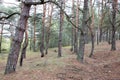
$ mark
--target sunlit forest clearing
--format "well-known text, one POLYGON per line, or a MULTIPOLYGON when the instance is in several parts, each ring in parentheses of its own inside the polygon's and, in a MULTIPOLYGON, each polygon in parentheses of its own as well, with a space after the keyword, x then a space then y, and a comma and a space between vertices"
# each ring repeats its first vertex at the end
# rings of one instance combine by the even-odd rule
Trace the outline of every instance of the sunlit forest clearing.
POLYGON ((11 1, 5 0, 0 0, 0 80, 120 80, 120 0, 9 0, 11 1))
POLYGON ((4 55, 4 58, 0 58, 0 80, 119 80, 120 78, 120 48, 119 50, 120 45, 120 41, 117 41, 117 45, 118 49, 115 51, 109 51, 110 47, 111 46, 104 42, 97 46, 96 44, 95 47, 95 55, 91 58, 89 58, 87 53, 89 52, 90 48, 90 44, 86 45, 85 54, 85 59, 84 64, 80 63, 76 60, 76 55, 72 53, 69 49, 69 47, 64 47, 63 51, 63 55, 61 58, 57 58, 57 52, 55 52, 56 48, 52 49, 49 49, 49 54, 44 57, 45 58, 40 58, 40 54, 39 52, 35 52, 27 51, 27 57, 24 61, 23 67, 17 66, 17 71, 14 73, 7 75, 3 75, 5 66, 6 65, 5 63, 7 55, 4 55))

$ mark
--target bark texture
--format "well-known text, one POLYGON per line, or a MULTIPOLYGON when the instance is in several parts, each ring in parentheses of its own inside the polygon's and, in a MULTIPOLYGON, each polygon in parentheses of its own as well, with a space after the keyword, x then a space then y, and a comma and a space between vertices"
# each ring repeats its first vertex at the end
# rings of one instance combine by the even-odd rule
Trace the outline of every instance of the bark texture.
POLYGON ((20 60, 20 66, 24 65, 23 64, 23 59, 26 58, 26 52, 28 44, 28 34, 26 30, 25 32, 25 41, 24 41, 21 53, 20 60))
MULTIPOLYGON (((0 54, 2 51, 2 41, 3 29, 4 24, 2 24, 0 34, 0 54)), ((4 20, 3 21, 4 23, 4 20)))
POLYGON ((23 40, 23 36, 26 28, 26 24, 29 16, 29 12, 31 5, 29 5, 23 4, 23 7, 21 12, 20 19, 18 24, 18 28, 17 26, 15 33, 15 38, 14 36, 13 40, 10 52, 8 56, 7 64, 6 65, 5 74, 9 74, 10 73, 15 72, 18 59, 20 50, 21 48, 21 44, 23 40))
MULTIPOLYGON (((63 24, 64 14, 62 10, 60 8, 60 22, 59 35, 58 48, 58 57, 61 57, 62 55, 62 34, 63 24)), ((64 1, 62 0, 60 0, 60 4, 63 10, 63 7, 64 1)))
POLYGON ((83 32, 82 31, 80 35, 79 48, 79 53, 77 55, 77 59, 78 61, 83 62, 84 58, 84 54, 85 44, 85 39, 87 27, 87 23, 86 22, 88 18, 88 0, 84 0, 84 8, 83 6, 84 10, 83 8, 83 14, 82 27, 81 28, 83 32))
POLYGON ((91 43, 92 47, 91 45, 91 51, 89 57, 92 57, 94 52, 94 13, 93 9, 92 0, 90 0, 91 10, 91 14, 92 18, 91 16, 92 19, 89 30, 90 30, 91 38, 91 43))
POLYGON ((43 4, 43 12, 42 25, 42 36, 40 46, 41 57, 44 57, 44 53, 45 45, 44 47, 45 37, 45 21, 46 9, 46 4, 43 4))
POLYGON ((115 28, 116 18, 116 12, 117 2, 116 1, 118 0, 113 0, 112 3, 112 10, 113 8, 112 15, 112 24, 111 22, 112 26, 112 34, 111 47, 111 51, 117 50, 116 49, 116 40, 115 36, 116 28, 115 30, 116 26, 115 28))
POLYGON ((35 53, 36 49, 36 33, 35 35, 36 31, 36 4, 34 7, 34 30, 33 43, 33 50, 35 53))
MULTIPOLYGON (((74 39, 74 33, 75 29, 73 25, 72 28, 72 32, 71 36, 72 34, 71 39, 71 51, 72 51, 76 52, 75 51, 74 39)), ((72 21, 74 24, 74 0, 72 0, 72 21)))

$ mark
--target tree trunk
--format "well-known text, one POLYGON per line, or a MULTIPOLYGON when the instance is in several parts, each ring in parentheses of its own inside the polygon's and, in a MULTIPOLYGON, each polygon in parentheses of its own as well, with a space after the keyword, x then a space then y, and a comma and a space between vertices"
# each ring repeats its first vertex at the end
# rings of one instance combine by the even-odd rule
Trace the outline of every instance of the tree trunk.
POLYGON ((33 50, 35 53, 36 49, 36 33, 35 35, 36 31, 36 4, 34 7, 34 32, 33 45, 33 50))
POLYGON ((81 33, 80 38, 79 49, 79 53, 77 55, 77 60, 81 62, 83 62, 84 58, 84 54, 85 44, 85 34, 81 33))
POLYGON ((108 28, 106 31, 106 41, 108 41, 108 28))
POLYGON ((91 45, 92 43, 91 51, 89 57, 92 57, 93 56, 94 48, 94 35, 92 31, 91 33, 91 45))
POLYGON ((112 31, 112 36, 111 47, 111 51, 117 50, 116 49, 116 44, 115 33, 116 29, 115 31, 114 27, 111 28, 113 28, 112 31))
POLYGON ((98 14, 97 13, 98 17, 98 26, 96 31, 97 35, 96 33, 97 37, 96 36, 97 40, 95 41, 97 41, 97 45, 99 45, 99 40, 100 36, 99 38, 100 32, 100 26, 101 28, 100 24, 101 22, 100 15, 101 11, 100 13, 101 9, 100 11, 101 7, 100 9, 100 3, 98 6, 98 12, 97 10, 98 14))
MULTIPOLYGON (((60 8, 60 22, 59 35, 58 48, 58 57, 61 57, 62 55, 62 32, 63 26, 64 14, 62 10, 60 8)), ((60 4, 63 10, 64 1, 62 0, 60 0, 60 4)))
POLYGON ((29 46, 31 52, 32 48, 32 36, 33 30, 32 32, 32 28, 31 26, 30 35, 31 35, 30 38, 30 45, 29 43, 30 47, 29 46))
POLYGON ((46 4, 43 4, 43 12, 42 25, 42 36, 41 40, 42 38, 40 45, 41 58, 42 57, 44 57, 44 53, 45 45, 44 47, 45 35, 45 21, 46 9, 46 4))
POLYGON ((94 48, 94 30, 93 32, 94 26, 94 13, 93 9, 92 0, 90 0, 91 10, 92 21, 90 25, 90 29, 91 39, 91 45, 92 43, 91 51, 89 57, 92 57, 93 56, 94 48))
POLYGON ((116 0, 113 0, 112 5, 113 12, 112 13, 112 36, 111 47, 111 51, 117 50, 116 49, 116 40, 115 36, 116 28, 115 30, 116 17, 116 9, 117 5, 116 7, 117 3, 116 0))
POLYGON ((77 44, 78 44, 77 41, 77 33, 78 33, 77 29, 74 29, 74 53, 77 53, 77 47, 78 49, 77 44))
MULTIPOLYGON (((22 47, 21 56, 20 56, 20 66, 22 66, 23 63, 23 59, 26 58, 26 50, 27 50, 27 46, 28 46, 28 34, 27 31, 25 31, 25 40, 23 44, 23 48, 22 47)), ((27 29, 26 29, 27 30, 27 29)))
POLYGON ((81 28, 83 32, 82 31, 80 35, 79 48, 79 54, 78 52, 77 57, 78 61, 83 62, 84 58, 84 54, 85 44, 85 39, 87 27, 86 21, 88 18, 88 0, 84 0, 83 14, 82 27, 81 28))
POLYGON ((103 41, 102 40, 102 34, 103 36, 102 32, 102 28, 100 26, 100 31, 99 38, 99 42, 103 41))
MULTIPOLYGON (((78 27, 79 27, 79 7, 80 3, 79 5, 79 0, 77 0, 76 13, 76 27, 78 27)), ((78 29, 76 28, 75 31, 75 53, 78 53, 78 29)))
POLYGON ((49 14, 48 12, 49 18, 49 22, 47 34, 46 41, 46 49, 45 54, 48 54, 48 50, 50 37, 50 31, 51 27, 52 23, 51 25, 52 18, 53 6, 53 4, 51 4, 51 9, 49 14))
POLYGON ((111 30, 109 30, 108 35, 108 44, 111 44, 111 30))
MULTIPOLYGON (((2 24, 1 29, 0 35, 1 33, 0 38, 0 54, 2 51, 1 52, 2 48, 2 41, 3 29, 4 24, 2 24)), ((4 23, 4 20, 3 21, 4 23)))
POLYGON ((21 12, 20 19, 18 25, 18 27, 16 27, 15 36, 13 40, 10 52, 8 56, 7 64, 6 65, 5 74, 9 74, 10 73, 15 72, 18 59, 21 46, 21 44, 23 40, 23 36, 26 28, 26 24, 29 16, 29 12, 31 5, 29 5, 23 4, 23 8, 21 12))
POLYGON ((99 44, 99 27, 96 32, 96 40, 98 46, 99 44))
POLYGON ((102 10, 101 14, 100 18, 101 16, 100 23, 100 29, 99 27, 100 33, 99 38, 99 42, 103 41, 102 40, 103 32, 102 34, 103 28, 102 30, 103 23, 103 19, 104 15, 103 11, 104 5, 103 0, 102 1, 102 7, 101 5, 102 9, 101 12, 102 10))
MULTIPOLYGON (((72 29, 71 40, 71 51, 74 51, 74 27, 72 25, 72 29)), ((72 0, 72 21, 74 24, 74 0, 72 0)))
POLYGON ((70 51, 74 51, 74 39, 73 41, 74 37, 73 34, 74 36, 74 29, 73 31, 74 28, 72 26, 72 30, 71 33, 72 31, 71 36, 71 47, 70 51))

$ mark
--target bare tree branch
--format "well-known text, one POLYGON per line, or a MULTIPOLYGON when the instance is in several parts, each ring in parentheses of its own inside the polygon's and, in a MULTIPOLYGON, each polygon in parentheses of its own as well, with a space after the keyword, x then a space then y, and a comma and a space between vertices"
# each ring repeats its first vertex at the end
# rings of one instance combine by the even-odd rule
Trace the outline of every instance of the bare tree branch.
POLYGON ((80 33, 83 33, 82 29, 78 27, 71 21, 69 16, 62 8, 57 2, 52 0, 48 0, 48 1, 43 2, 39 1, 41 2, 36 2, 24 1, 23 3, 27 5, 39 5, 47 3, 52 3, 56 5, 56 6, 62 10, 66 17, 66 18, 68 21, 69 22, 75 27, 73 28, 76 28, 82 32, 80 33))
POLYGON ((8 19, 8 18, 12 17, 12 16, 17 14, 20 15, 20 13, 16 12, 14 13, 13 13, 7 16, 4 16, 0 17, 0 20, 4 19, 8 19))

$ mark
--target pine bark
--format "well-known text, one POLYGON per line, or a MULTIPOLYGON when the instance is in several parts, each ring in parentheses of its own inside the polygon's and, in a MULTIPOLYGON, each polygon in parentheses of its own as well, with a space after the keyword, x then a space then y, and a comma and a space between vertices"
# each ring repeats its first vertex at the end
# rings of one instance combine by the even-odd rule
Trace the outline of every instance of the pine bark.
POLYGON ((8 56, 7 64, 6 65, 5 74, 8 74, 16 71, 16 66, 18 61, 19 53, 21 48, 21 44, 23 40, 23 36, 26 28, 26 24, 29 16, 29 12, 31 5, 29 5, 23 4, 23 8, 21 12, 20 19, 18 24, 18 28, 17 26, 15 33, 15 38, 14 36, 13 40, 10 52, 8 56))
POLYGON ((36 31, 36 4, 34 7, 34 30, 33 43, 33 50, 35 53, 36 49, 36 33, 35 35, 36 31))
POLYGON ((90 25, 90 29, 91 39, 91 43, 92 47, 91 45, 91 51, 89 57, 92 57, 94 52, 94 29, 93 31, 94 27, 94 13, 93 9, 92 0, 90 0, 91 10, 91 14, 92 18, 91 16, 92 20, 90 25))
MULTIPOLYGON (((77 0, 76 13, 76 27, 78 27, 79 27, 79 7, 80 3, 79 5, 79 0, 77 0)), ((75 51, 73 52, 78 53, 78 29, 76 28, 75 31, 75 51)))
MULTIPOLYGON (((72 31, 71 42, 71 51, 74 51, 75 53, 75 47, 74 42, 75 44, 74 39, 74 33, 75 29, 73 25, 72 27, 72 31)), ((72 0, 72 21, 74 24, 74 15, 75 17, 74 12, 74 0, 72 0)))
MULTIPOLYGON (((22 66, 23 65, 23 59, 26 58, 26 50, 27 50, 27 46, 28 46, 28 34, 27 31, 25 31, 25 39, 23 44, 22 51, 21 51, 21 56, 20 56, 20 66, 22 66)), ((27 29, 26 29, 27 30, 27 29)))
POLYGON ((116 26, 115 28, 116 18, 116 14, 117 2, 116 1, 118 0, 113 0, 112 3, 112 10, 113 8, 112 15, 112 36, 111 47, 111 51, 117 50, 116 49, 116 40, 115 36, 116 28, 115 30, 116 26))
MULTIPOLYGON (((2 51, 2 41, 3 29, 4 24, 3 23, 1 27, 0 38, 0 54, 2 51)), ((4 20, 3 21, 4 23, 4 20)))
POLYGON ((83 32, 82 31, 80 35, 79 48, 79 53, 77 55, 77 60, 81 62, 83 62, 84 58, 84 54, 85 44, 85 39, 87 28, 87 23, 86 22, 88 18, 88 0, 84 0, 83 14, 82 27, 81 28, 83 32))
MULTIPOLYGON (((60 8, 60 24, 59 31, 59 35, 58 48, 58 57, 61 57, 62 55, 62 34, 63 26, 64 14, 62 10, 60 8)), ((64 1, 62 0, 60 0, 60 5, 62 8, 63 10, 64 1)))
POLYGON ((41 57, 44 57, 45 54, 44 53, 45 45, 44 47, 45 37, 45 22, 46 10, 46 4, 43 4, 43 12, 42 25, 42 36, 40 46, 41 57))
POLYGON ((100 6, 101 7, 99 3, 98 8, 98 12, 97 10, 98 14, 98 24, 99 22, 96 33, 96 37, 97 45, 99 45, 100 40, 99 42, 100 38, 99 40, 100 36, 100 29, 101 25, 100 27, 101 19, 100 12, 101 14, 100 10, 101 12, 100 8, 101 10, 100 6))

